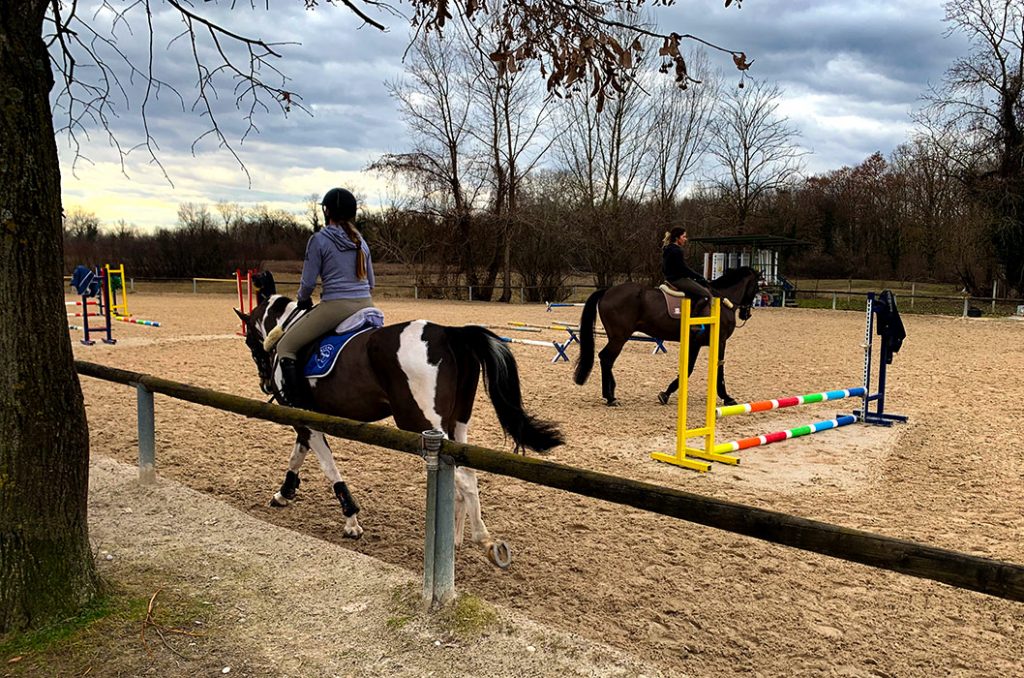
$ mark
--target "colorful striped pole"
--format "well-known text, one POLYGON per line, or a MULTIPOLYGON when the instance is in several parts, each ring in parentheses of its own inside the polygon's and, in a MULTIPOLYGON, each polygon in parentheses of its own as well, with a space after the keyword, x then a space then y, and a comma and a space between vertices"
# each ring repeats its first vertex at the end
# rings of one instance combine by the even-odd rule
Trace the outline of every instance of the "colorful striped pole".
POLYGON ((81 306, 85 305, 92 306, 98 306, 100 305, 98 301, 88 301, 87 304, 81 301, 65 301, 66 306, 81 306))
POLYGON ((715 445, 714 451, 719 454, 726 454, 753 447, 769 444, 807 435, 855 423, 858 419, 852 415, 843 415, 831 420, 824 420, 811 424, 787 430, 715 445))
POLYGON ((130 318, 122 316, 113 316, 113 319, 123 322, 147 326, 160 327, 160 323, 157 321, 144 320, 135 318, 130 318))
POLYGON ((828 401, 851 397, 859 397, 864 395, 865 391, 864 387, 855 387, 847 389, 842 389, 791 397, 747 403, 721 407, 717 408, 717 416, 722 417, 768 411, 781 408, 828 401))

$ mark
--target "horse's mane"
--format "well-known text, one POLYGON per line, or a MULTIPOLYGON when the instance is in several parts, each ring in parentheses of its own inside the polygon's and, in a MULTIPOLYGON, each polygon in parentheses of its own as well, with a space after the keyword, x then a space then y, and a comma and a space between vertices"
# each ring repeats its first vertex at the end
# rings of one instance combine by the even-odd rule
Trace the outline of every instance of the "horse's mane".
POLYGON ((271 272, 267 270, 254 275, 252 279, 253 284, 257 290, 257 296, 258 302, 262 304, 268 300, 272 295, 276 294, 276 283, 271 272))
POLYGON ((730 286, 752 275, 759 278, 759 273, 750 266, 740 266, 740 267, 728 269, 722 275, 711 282, 714 287, 725 287, 730 286))

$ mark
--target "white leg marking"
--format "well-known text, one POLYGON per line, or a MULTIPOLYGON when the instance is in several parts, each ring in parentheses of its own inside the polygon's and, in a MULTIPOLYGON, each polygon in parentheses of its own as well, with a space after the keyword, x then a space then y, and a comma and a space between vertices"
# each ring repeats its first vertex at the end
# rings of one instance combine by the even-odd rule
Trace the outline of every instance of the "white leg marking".
MULTIPOLYGON (((464 521, 468 515, 470 522, 470 540, 475 543, 483 543, 490 542, 490 535, 482 519, 482 512, 479 497, 478 481, 474 470, 469 468, 457 467, 455 472, 456 490, 456 545, 461 544, 464 521)), ((468 423, 456 422, 454 429, 454 441, 461 443, 468 443, 468 423)))
POLYGON ((438 372, 438 365, 431 365, 428 360, 427 344, 422 338, 424 328, 426 324, 426 320, 415 320, 401 334, 397 357, 400 365, 405 373, 414 399, 427 421, 437 430, 443 430, 441 415, 436 410, 436 396, 438 372))
MULTIPOLYGON (((333 455, 322 432, 312 431, 310 437, 310 447, 317 456, 321 468, 333 487, 334 483, 342 481, 334 460, 333 455)), ((363 530, 357 519, 357 515, 347 517, 343 530, 346 537, 357 538, 362 535, 363 530)))

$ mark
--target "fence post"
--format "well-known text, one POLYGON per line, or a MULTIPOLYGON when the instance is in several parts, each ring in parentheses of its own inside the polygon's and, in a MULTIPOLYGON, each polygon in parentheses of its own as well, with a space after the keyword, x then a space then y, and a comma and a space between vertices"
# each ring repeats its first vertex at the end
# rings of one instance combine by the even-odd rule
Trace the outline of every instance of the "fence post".
POLYGON ((131 291, 133 292, 135 291, 134 284, 134 278, 130 278, 129 281, 129 286, 131 291))
POLYGON ((991 309, 994 316, 996 309, 996 304, 997 284, 997 280, 993 280, 992 295, 991 309))
POLYGON ((443 605, 454 597, 454 466, 440 455, 440 448, 445 434, 437 430, 429 430, 422 433, 423 452, 427 471, 427 495, 424 553, 424 581, 422 598, 425 606, 443 605))
POLYGON ((525 286, 520 285, 520 303, 523 304, 525 303, 525 286))
POLYGON ((139 452, 139 482, 144 485, 154 484, 156 479, 155 462, 155 425, 153 393, 142 384, 137 384, 137 425, 139 452))
POLYGON ((414 285, 414 299, 417 299, 418 301, 418 285, 414 285))
POLYGON ((471 301, 473 300, 473 288, 472 286, 468 286, 468 300, 471 301))
POLYGON ((192 279, 193 285, 193 294, 197 294, 197 283, 195 278, 192 279))
POLYGON ((781 309, 786 307, 786 291, 784 288, 782 291, 781 305, 781 309))
POLYGON ((963 317, 968 317, 969 305, 969 301, 970 297, 965 295, 964 299, 963 312, 963 317))
POLYGON ((913 309, 914 307, 914 302, 916 291, 916 283, 912 282, 911 287, 911 297, 910 308, 913 309))
POLYGON ((832 297, 832 311, 836 310, 837 306, 837 293, 833 290, 832 297))

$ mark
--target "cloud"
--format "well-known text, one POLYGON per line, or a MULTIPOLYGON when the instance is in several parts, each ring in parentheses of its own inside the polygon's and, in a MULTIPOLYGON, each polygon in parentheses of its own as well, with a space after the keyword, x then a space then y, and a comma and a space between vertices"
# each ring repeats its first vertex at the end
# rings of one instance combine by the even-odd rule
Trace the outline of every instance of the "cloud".
MULTIPOLYGON (((266 9, 264 5, 195 3, 194 9, 221 21, 238 34, 264 37, 283 58, 271 60, 280 73, 265 69, 260 75, 297 94, 308 113, 296 107, 284 116, 272 106, 254 119, 259 134, 250 132, 240 144, 248 125, 236 102, 237 93, 226 79, 211 96, 217 121, 248 171, 248 177, 215 136, 202 136, 211 123, 195 105, 197 75, 189 41, 175 37, 184 29, 179 13, 159 3, 152 20, 159 37, 153 47, 155 73, 180 92, 180 98, 167 87, 151 91, 145 117, 171 184, 142 148, 127 157, 125 178, 117 155, 100 128, 92 127, 81 151, 91 162, 79 162, 72 173, 73 151, 60 139, 64 204, 93 210, 107 224, 120 219, 149 228, 174 224, 178 203, 230 201, 247 205, 260 203, 302 214, 307 196, 346 184, 371 199, 390 191, 383 178, 361 171, 381 154, 409 149, 408 135, 385 83, 400 79, 409 36, 406 20, 383 16, 390 29, 386 34, 365 26, 347 9, 322 2, 313 12, 292 1, 266 9)), ((800 132, 800 143, 814 153, 806 158, 809 171, 820 172, 860 161, 875 151, 887 153, 907 138, 909 114, 929 84, 939 82, 946 67, 965 50, 963 39, 943 39, 942 8, 933 0, 907 0, 897 3, 880 0, 747 0, 740 11, 724 8, 722 0, 690 0, 649 10, 663 30, 690 33, 730 49, 743 50, 755 61, 751 75, 779 83, 785 92, 779 109, 800 132)), ((124 149, 146 141, 140 114, 145 80, 119 70, 128 101, 116 89, 117 116, 111 122, 124 149)), ((125 56, 140 69, 149 59, 144 19, 137 11, 130 27, 122 23, 115 29, 125 56)), ((93 24, 101 35, 108 35, 110 14, 97 0, 79 2, 78 15, 93 24)), ((729 86, 740 80, 728 55, 712 52, 712 62, 720 67, 729 86)), ((204 59, 215 55, 210 45, 199 46, 204 59)), ((58 127, 65 112, 56 111, 58 127)))

